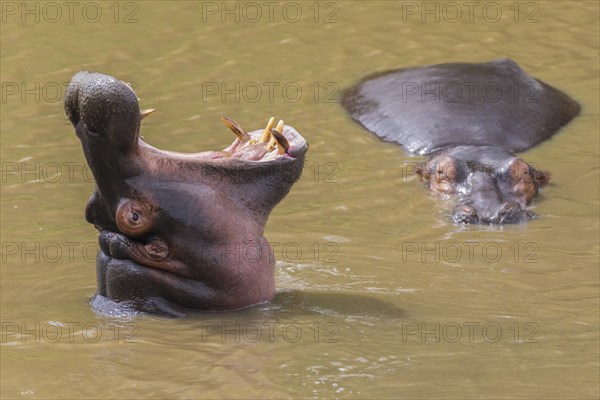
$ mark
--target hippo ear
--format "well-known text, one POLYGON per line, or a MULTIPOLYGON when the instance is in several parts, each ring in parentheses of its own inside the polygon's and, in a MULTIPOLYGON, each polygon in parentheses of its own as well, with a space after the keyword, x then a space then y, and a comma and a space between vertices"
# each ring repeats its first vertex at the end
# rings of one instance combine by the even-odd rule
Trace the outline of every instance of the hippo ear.
POLYGON ((551 176, 550 172, 546 171, 538 171, 536 169, 533 173, 534 178, 539 187, 542 187, 546 185, 550 182, 551 176))

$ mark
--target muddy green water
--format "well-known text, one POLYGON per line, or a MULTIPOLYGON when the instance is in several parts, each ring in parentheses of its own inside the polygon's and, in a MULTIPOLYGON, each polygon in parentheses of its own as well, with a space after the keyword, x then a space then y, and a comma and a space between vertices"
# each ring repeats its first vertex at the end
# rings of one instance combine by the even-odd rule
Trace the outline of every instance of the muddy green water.
POLYGON ((5 398, 597 398, 599 394, 599 127, 598 2, 590 1, 503 2, 445 3, 348 1, 279 3, 165 2, 28 3, 4 1, 2 5, 1 50, 2 265, 1 270, 1 396, 5 398), (115 318, 95 314, 87 303, 95 291, 96 230, 84 221, 83 209, 93 188, 77 138, 62 111, 63 88, 74 72, 85 69, 112 74, 135 85, 143 108, 159 109, 141 128, 147 141, 160 148, 191 152, 225 147, 234 137, 219 122, 220 115, 229 115, 250 129, 259 129, 271 114, 296 127, 311 143, 303 178, 271 215, 265 235, 276 246, 278 295, 273 302, 241 312, 197 315, 179 321, 147 316, 115 318), (406 66, 458 61, 481 62, 500 57, 512 57, 527 71, 568 93, 582 104, 582 114, 552 139, 522 155, 525 159, 551 171, 554 179, 534 207, 540 219, 525 225, 497 227, 458 227, 448 222, 444 202, 431 196, 408 172, 409 164, 423 158, 408 156, 399 146, 384 143, 351 122, 337 102, 340 91, 371 72, 406 66))

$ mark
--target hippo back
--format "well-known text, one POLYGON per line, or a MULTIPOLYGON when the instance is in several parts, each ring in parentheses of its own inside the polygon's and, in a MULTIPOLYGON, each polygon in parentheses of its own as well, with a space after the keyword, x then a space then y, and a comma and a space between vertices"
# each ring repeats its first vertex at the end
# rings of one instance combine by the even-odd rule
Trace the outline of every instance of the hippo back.
POLYGON ((579 104, 562 92, 528 75, 513 61, 505 58, 482 64, 454 63, 396 70, 368 77, 344 94, 342 104, 354 119, 383 139, 402 144, 408 151, 421 154, 428 154, 443 148, 459 145, 479 145, 496 146, 509 151, 518 152, 531 147, 549 138, 579 113, 579 104))

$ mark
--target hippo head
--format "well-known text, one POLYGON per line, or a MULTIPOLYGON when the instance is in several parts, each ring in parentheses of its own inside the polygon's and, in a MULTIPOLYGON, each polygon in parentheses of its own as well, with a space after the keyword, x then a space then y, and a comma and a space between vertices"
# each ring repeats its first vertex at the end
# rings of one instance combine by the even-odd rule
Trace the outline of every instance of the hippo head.
POLYGON ((111 76, 81 71, 73 77, 65 96, 65 111, 82 144, 84 154, 96 181, 96 188, 86 207, 86 219, 100 231, 100 248, 97 259, 98 292, 93 301, 94 307, 109 311, 113 305, 122 309, 182 317, 187 309, 217 311, 234 310, 270 300, 275 294, 273 253, 264 235, 265 224, 272 209, 283 199, 300 176, 308 146, 304 139, 295 129, 280 122, 274 129, 272 118, 266 129, 247 132, 233 120, 224 117, 224 122, 238 137, 224 150, 186 154, 159 150, 146 143, 139 135, 141 119, 149 112, 141 112, 136 95, 129 85, 111 76))
POLYGON ((536 215, 525 208, 537 194, 539 188, 549 181, 548 173, 538 171, 511 153, 526 150, 550 138, 579 114, 581 106, 565 93, 529 75, 515 61, 508 59, 498 59, 484 63, 449 63, 407 68, 373 74, 365 78, 343 94, 341 103, 355 121, 384 140, 399 143, 409 152, 433 157, 421 171, 422 178, 434 192, 449 195, 459 203, 452 218, 458 223, 520 223, 532 218, 536 215), (489 93, 488 88, 493 88, 494 96, 489 93))
POLYGON ((417 171, 431 191, 443 195, 456 195, 458 203, 451 218, 457 223, 474 223, 489 224, 520 223, 530 221, 536 214, 526 208, 538 194, 538 189, 549 182, 549 172, 539 171, 511 153, 497 147, 485 146, 459 146, 449 150, 440 152, 433 156, 424 168, 417 171))

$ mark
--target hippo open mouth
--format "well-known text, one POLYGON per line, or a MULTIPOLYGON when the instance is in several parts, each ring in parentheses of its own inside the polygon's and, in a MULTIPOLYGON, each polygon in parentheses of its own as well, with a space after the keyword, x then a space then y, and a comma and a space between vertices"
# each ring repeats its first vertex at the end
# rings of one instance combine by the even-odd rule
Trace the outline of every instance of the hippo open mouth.
POLYGON ((85 156, 96 181, 96 188, 86 207, 86 219, 100 231, 100 249, 97 259, 98 292, 93 304, 101 309, 103 299, 109 299, 132 310, 175 316, 185 315, 185 308, 214 311, 239 309, 272 299, 275 293, 274 274, 275 259, 264 235, 264 228, 271 211, 287 194, 301 174, 308 143, 295 129, 280 121, 275 127, 273 117, 263 129, 247 132, 234 120, 224 117, 222 122, 237 135, 232 144, 222 150, 187 154, 160 150, 146 143, 139 135, 140 121, 154 110, 140 111, 136 95, 127 84, 111 76, 89 72, 80 72, 73 77, 65 98, 65 110, 81 142, 85 156))

